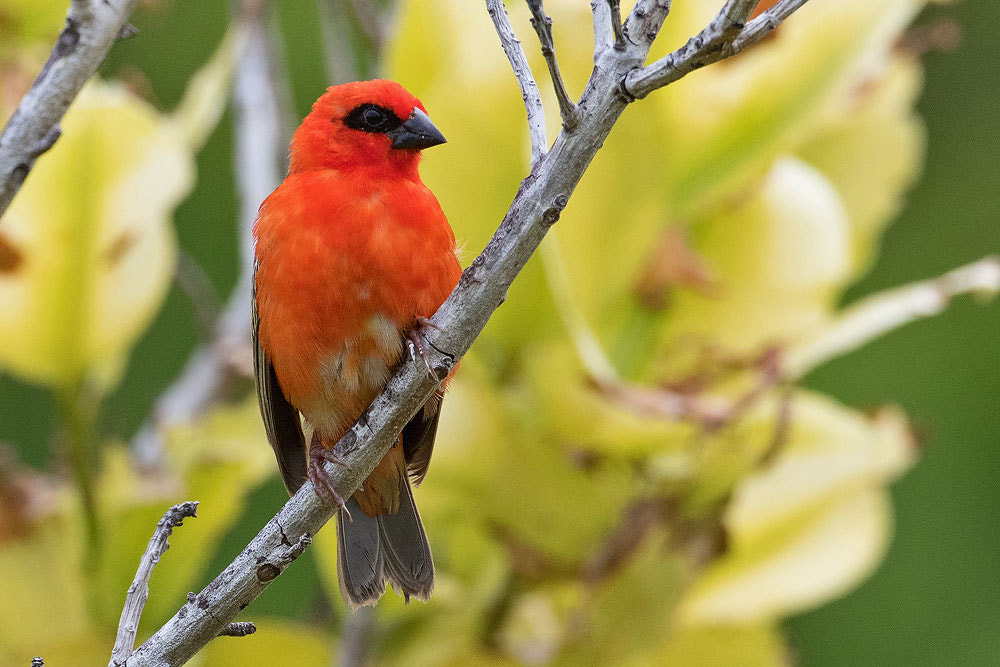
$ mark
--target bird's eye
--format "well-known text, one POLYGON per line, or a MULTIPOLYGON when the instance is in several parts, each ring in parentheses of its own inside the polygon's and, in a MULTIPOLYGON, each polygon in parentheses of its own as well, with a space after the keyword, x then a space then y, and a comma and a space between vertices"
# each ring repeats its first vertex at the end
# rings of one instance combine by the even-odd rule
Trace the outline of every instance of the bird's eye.
POLYGON ((371 133, 386 133, 398 127, 403 123, 392 110, 375 104, 367 103, 355 108, 348 113, 343 122, 349 128, 371 133))
POLYGON ((379 130, 386 120, 386 115, 379 109, 373 107, 365 110, 362 117, 364 124, 369 128, 373 130, 379 130))

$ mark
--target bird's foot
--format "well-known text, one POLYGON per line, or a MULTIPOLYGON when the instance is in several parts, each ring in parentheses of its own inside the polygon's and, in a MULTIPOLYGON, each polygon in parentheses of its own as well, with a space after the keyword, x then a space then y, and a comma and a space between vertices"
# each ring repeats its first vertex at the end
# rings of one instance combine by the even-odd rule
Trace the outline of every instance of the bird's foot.
POLYGON ((437 377, 430 363, 430 346, 425 334, 424 330, 432 328, 442 332, 442 329, 425 317, 417 317, 415 321, 416 325, 406 333, 406 339, 411 358, 415 362, 418 356, 423 360, 428 372, 433 377, 437 377))
POLYGON ((352 522, 352 518, 343 498, 337 492, 324 466, 327 461, 348 468, 346 464, 337 457, 332 450, 321 445, 309 447, 309 460, 307 470, 307 475, 317 494, 321 499, 336 506, 344 513, 348 520, 352 522))

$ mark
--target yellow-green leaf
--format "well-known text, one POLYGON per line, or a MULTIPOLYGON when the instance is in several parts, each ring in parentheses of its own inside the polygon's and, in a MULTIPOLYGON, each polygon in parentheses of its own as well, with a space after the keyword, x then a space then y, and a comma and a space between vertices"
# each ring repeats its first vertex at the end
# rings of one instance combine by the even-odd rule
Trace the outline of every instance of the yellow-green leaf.
POLYGON ((63 387, 90 375, 106 386, 113 385, 129 348, 158 309, 174 270, 176 247, 169 214, 192 185, 194 160, 171 122, 118 84, 95 82, 86 87, 62 122, 63 135, 52 150, 41 157, 5 216, 0 237, 20 258, 14 267, 0 273, 0 365, 30 380, 63 387))

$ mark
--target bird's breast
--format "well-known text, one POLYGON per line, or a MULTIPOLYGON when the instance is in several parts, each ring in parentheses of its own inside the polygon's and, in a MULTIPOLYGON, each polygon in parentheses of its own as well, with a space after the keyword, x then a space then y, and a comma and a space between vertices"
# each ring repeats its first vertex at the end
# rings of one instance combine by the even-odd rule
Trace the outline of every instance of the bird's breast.
POLYGON ((257 303, 260 319, 259 340, 289 401, 324 435, 335 436, 354 421, 386 382, 403 349, 403 331, 413 326, 416 317, 432 315, 457 283, 460 272, 454 253, 454 237, 437 203, 423 185, 366 186, 353 192, 341 182, 336 188, 319 176, 303 177, 280 187, 263 206, 256 230, 257 303))

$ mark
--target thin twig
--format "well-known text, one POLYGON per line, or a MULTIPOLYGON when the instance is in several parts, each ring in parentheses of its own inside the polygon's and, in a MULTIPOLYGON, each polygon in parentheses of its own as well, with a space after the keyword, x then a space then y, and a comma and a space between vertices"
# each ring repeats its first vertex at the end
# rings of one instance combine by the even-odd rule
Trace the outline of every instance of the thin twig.
POLYGON ((610 11, 611 29, 614 40, 612 47, 619 51, 623 50, 625 45, 625 39, 621 17, 620 4, 620 0, 606 0, 610 11))
POLYGON ((4 213, 31 170, 37 158, 54 144, 59 135, 58 124, 69 106, 86 82, 95 72, 118 37, 138 0, 73 0, 63 29, 48 60, 0 134, 0 217, 4 213))
POLYGON ((730 39, 735 38, 738 33, 743 30, 746 24, 760 0, 727 0, 726 3, 707 28, 708 34, 713 36, 718 34, 722 38, 730 39))
MULTIPOLYGON (((593 17, 594 49, 594 62, 596 63, 600 55, 606 50, 614 47, 614 31, 612 27, 613 20, 609 0, 591 0, 591 6, 593 17)), ((621 22, 620 15, 617 22, 621 22)))
POLYGON ((234 622, 227 625, 217 636, 220 637, 243 637, 251 635, 255 633, 257 629, 253 622, 234 622))
POLYGON ((809 0, 781 0, 769 9, 750 21, 733 42, 734 53, 738 53, 750 45, 758 41, 772 31, 789 16, 803 6, 809 0))
POLYGON ((548 68, 559 106, 564 128, 568 131, 572 131, 579 123, 579 111, 569 95, 562 77, 558 64, 552 33, 552 19, 546 15, 543 7, 542 0, 526 0, 532 16, 531 23, 539 39, 542 54, 548 68))
POLYGON ((521 45, 512 28, 502 0, 486 0, 487 8, 501 41, 502 46, 517 80, 526 109, 529 132, 531 140, 531 165, 537 165, 546 153, 548 144, 545 127, 544 110, 539 90, 521 45))
POLYGON ((644 97, 654 90, 676 81, 694 70, 736 54, 758 41, 772 30, 785 18, 808 1, 806 0, 782 0, 759 16, 743 26, 742 21, 751 14, 756 3, 745 0, 728 0, 723 8, 699 34, 689 40, 685 45, 643 68, 629 73, 623 83, 624 90, 636 99, 644 97))
POLYGON ((175 505, 166 511, 158 523, 143 555, 134 579, 128 590, 119 625, 116 639, 110 662, 108 667, 119 667, 125 664, 132 652, 141 615, 149 593, 149 582, 153 569, 169 546, 168 539, 175 527, 181 526, 184 518, 195 517, 198 503, 189 501, 175 505))
POLYGON ((835 322, 813 339, 787 350, 781 367, 785 380, 795 380, 827 361, 857 349, 872 340, 911 322, 941 313, 955 296, 969 293, 991 298, 1000 292, 1000 257, 990 256, 951 271, 941 276, 878 293, 862 300, 842 311, 835 322))
MULTIPOLYGON (((503 221, 484 250, 463 273, 458 285, 431 320, 434 326, 428 329, 428 360, 404 361, 352 428, 336 444, 340 462, 325 464, 325 471, 340 497, 350 496, 395 443, 405 424, 429 399, 482 330, 493 313, 506 298, 507 290, 566 206, 569 198, 629 101, 620 86, 626 75, 646 59, 651 39, 628 40, 623 51, 609 49, 600 54, 580 102, 581 123, 573 133, 560 132, 550 151, 534 163, 531 173, 524 179, 503 221), (425 362, 434 370, 434 378, 427 372, 425 362)), ((135 652, 129 660, 130 667, 182 665, 215 636, 299 555, 315 532, 333 516, 336 508, 322 501, 308 480, 246 547, 201 593, 195 596, 135 652)), ((625 24, 655 34, 669 10, 666 1, 639 0, 625 24), (635 13, 640 7, 646 12, 641 17, 635 13)), ((524 62, 524 56, 514 38, 500 0, 486 0, 505 47, 520 54, 520 58, 508 56, 514 62, 524 62)))

